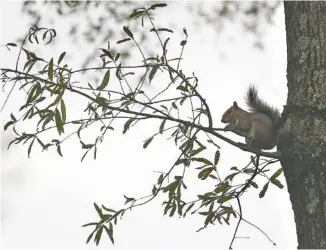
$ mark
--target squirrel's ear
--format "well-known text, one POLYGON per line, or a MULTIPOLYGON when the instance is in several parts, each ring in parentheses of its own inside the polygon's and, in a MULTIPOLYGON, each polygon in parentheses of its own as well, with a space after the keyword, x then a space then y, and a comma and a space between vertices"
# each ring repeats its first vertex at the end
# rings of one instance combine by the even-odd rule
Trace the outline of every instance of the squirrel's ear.
POLYGON ((236 101, 233 102, 233 107, 237 109, 238 109, 238 106, 236 101))

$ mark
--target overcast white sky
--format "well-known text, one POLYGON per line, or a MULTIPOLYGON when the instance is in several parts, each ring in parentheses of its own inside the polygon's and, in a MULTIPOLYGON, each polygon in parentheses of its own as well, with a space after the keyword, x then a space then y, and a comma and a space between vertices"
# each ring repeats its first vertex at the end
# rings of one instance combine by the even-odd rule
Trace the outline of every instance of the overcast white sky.
MULTIPOLYGON (((1 128, 1 249, 9 250, 20 249, 122 249, 228 249, 237 220, 233 220, 232 226, 209 226, 206 230, 196 233, 197 229, 203 225, 203 219, 199 216, 190 216, 185 219, 163 217, 162 197, 151 203, 127 213, 115 229, 115 238, 116 244, 112 246, 105 234, 98 248, 92 243, 84 244, 91 228, 81 228, 81 224, 98 219, 92 202, 116 208, 122 207, 124 200, 123 195, 138 197, 148 194, 157 179, 157 174, 153 170, 166 171, 175 160, 178 153, 175 146, 163 138, 154 141, 147 150, 143 150, 142 141, 150 135, 151 124, 136 127, 123 136, 119 129, 111 134, 101 146, 96 162, 90 157, 80 164, 81 150, 75 139, 63 146, 64 158, 59 157, 53 150, 41 153, 39 148, 33 149, 32 157, 27 159, 27 146, 14 146, 8 152, 5 147, 12 135, 1 128)), ((216 126, 221 126, 220 118, 224 110, 230 106, 234 100, 243 105, 243 94, 249 83, 255 83, 259 88, 260 94, 270 103, 281 109, 286 100, 286 49, 283 7, 279 9, 274 19, 275 25, 266 29, 265 38, 265 51, 253 50, 251 37, 244 34, 239 27, 232 26, 220 36, 210 27, 203 27, 199 30, 192 25, 192 18, 185 9, 185 4, 180 2, 160 11, 156 21, 163 24, 173 20, 177 25, 174 30, 186 27, 190 36, 184 55, 183 70, 187 72, 195 71, 200 81, 199 90, 206 99, 211 108, 216 126), (227 38, 229 34, 237 34, 237 42, 231 44, 227 38), (225 59, 221 61, 220 52, 225 55, 225 59)), ((251 190, 244 196, 243 203, 244 217, 264 230, 278 246, 273 246, 264 235, 249 225, 242 223, 238 235, 250 239, 237 239, 234 244, 234 249, 296 249, 297 243, 293 213, 286 187, 281 190, 271 185, 264 199, 258 199, 258 190, 251 190)), ((28 30, 26 18, 20 14, 20 2, 6 1, 1 3, 1 45, 10 42, 28 30)), ((225 174, 231 166, 242 166, 247 163, 250 155, 219 141, 222 154, 219 166, 220 171, 225 174)), ((44 57, 58 56, 62 51, 79 50, 60 37, 66 27, 65 23, 58 21, 54 27, 57 31, 59 42, 55 50, 44 47, 40 51, 44 57)), ((2 128, 10 114, 19 108, 22 95, 16 94, 1 115, 2 128)), ((16 52, 9 52, 1 46, 1 66, 14 67, 16 52)), ((192 172, 187 184, 196 192, 205 191, 209 184, 196 180, 196 172, 192 172)), ((70 98, 66 103, 69 112, 74 112, 79 104, 70 98)), ((75 58, 70 64, 77 65, 81 61, 75 58)), ((281 165, 272 165, 272 171, 277 170, 281 165)), ((236 136, 228 134, 232 139, 243 140, 236 136)), ((6 94, 1 93, 1 105, 6 94)), ((258 180, 258 184, 264 184, 264 180, 258 180)), ((174 40, 178 45, 181 38, 174 40)), ((285 184, 283 174, 280 180, 285 184)))

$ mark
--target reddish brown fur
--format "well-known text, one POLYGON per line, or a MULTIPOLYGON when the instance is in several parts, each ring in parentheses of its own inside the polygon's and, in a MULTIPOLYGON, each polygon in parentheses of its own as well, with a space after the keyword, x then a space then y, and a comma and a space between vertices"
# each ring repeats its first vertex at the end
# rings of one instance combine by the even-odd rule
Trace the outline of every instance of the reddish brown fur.
POLYGON ((276 143, 277 137, 273 130, 273 122, 270 117, 265 114, 261 113, 250 113, 242 109, 234 102, 230 108, 226 110, 222 117, 221 122, 224 123, 228 123, 225 127, 225 129, 231 129, 235 133, 246 138, 246 143, 251 147, 259 149, 272 149, 276 143))

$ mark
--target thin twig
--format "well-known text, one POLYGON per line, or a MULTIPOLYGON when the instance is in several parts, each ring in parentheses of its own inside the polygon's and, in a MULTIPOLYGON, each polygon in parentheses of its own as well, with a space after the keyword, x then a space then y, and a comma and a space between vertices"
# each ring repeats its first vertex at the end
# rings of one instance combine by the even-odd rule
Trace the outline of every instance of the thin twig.
POLYGON ((234 234, 230 244, 229 249, 232 249, 232 245, 234 241, 240 224, 242 219, 242 209, 239 197, 240 197, 241 194, 245 192, 245 191, 250 185, 250 184, 253 180, 257 174, 259 167, 259 156, 256 157, 255 165, 255 169, 253 174, 249 180, 246 183, 243 187, 238 193, 237 191, 236 198, 238 203, 239 209, 239 218, 234 234))
POLYGON ((250 222, 242 217, 242 220, 252 226, 259 230, 260 232, 264 234, 271 243, 275 246, 276 246, 276 243, 273 241, 272 240, 263 230, 254 224, 250 222))

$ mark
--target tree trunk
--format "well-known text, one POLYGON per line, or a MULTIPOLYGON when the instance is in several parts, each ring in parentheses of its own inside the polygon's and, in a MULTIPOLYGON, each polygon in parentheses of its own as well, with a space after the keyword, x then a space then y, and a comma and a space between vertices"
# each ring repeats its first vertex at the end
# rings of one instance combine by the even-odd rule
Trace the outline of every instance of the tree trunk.
POLYGON ((326 1, 310 2, 290 2, 284 1, 287 45, 287 65, 288 97, 285 109, 286 124, 291 135, 290 139, 280 143, 279 148, 283 156, 281 162, 287 183, 295 218, 299 249, 306 248, 326 248, 326 1))

